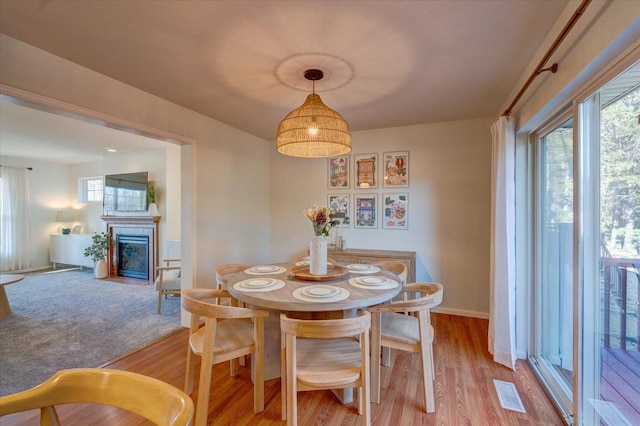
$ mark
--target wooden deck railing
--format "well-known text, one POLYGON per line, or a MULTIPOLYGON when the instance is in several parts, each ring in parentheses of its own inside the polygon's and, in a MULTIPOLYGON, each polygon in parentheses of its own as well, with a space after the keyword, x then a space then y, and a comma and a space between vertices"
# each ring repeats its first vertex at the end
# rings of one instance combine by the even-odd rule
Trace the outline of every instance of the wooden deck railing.
POLYGON ((640 318, 637 311, 640 306, 640 288, 638 288, 640 280, 640 259, 626 258, 602 257, 601 261, 604 283, 604 347, 611 347, 612 325, 619 325, 618 333, 613 329, 614 335, 619 334, 619 347, 626 350, 628 341, 635 343, 635 350, 640 351, 640 318), (635 327, 628 327, 629 319, 635 313, 635 327), (612 312, 612 301, 619 306, 619 312, 612 312), (630 284, 635 284, 635 288, 630 288, 630 284), (628 308, 635 305, 635 309, 628 308))

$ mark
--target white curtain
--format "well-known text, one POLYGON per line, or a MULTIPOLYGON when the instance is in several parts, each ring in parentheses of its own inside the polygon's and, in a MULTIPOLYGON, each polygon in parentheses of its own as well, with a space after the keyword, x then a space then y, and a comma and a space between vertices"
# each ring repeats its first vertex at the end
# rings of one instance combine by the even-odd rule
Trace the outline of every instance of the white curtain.
POLYGON ((489 350, 493 355, 494 361, 514 369, 516 360, 515 309, 515 149, 515 134, 513 120, 507 117, 500 117, 492 126, 492 202, 491 245, 490 302, 489 338, 489 350))
POLYGON ((30 255, 30 208, 28 184, 28 171, 25 167, 19 168, 3 166, 0 169, 0 271, 14 271, 26 269, 31 266, 30 255))

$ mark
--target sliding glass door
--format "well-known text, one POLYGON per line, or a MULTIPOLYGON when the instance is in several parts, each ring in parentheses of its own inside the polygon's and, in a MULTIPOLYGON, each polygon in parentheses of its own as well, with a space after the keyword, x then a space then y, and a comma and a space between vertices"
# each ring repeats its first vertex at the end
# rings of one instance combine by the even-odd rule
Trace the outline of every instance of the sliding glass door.
POLYGON ((536 291, 535 302, 536 331, 534 349, 530 358, 535 369, 541 379, 546 385, 560 411, 567 417, 571 413, 573 389, 573 251, 573 120, 565 117, 542 131, 535 145, 537 163, 536 167, 535 192, 536 206, 535 223, 536 237, 535 253, 536 263, 535 273, 536 291))
POLYGON ((534 172, 533 201, 534 302, 530 361, 539 379, 562 413, 567 424, 624 426, 640 424, 640 320, 638 315, 640 270, 640 62, 577 101, 573 110, 539 131, 533 143, 534 172))
POLYGON ((638 279, 640 275, 640 62, 623 73, 578 105, 579 130, 576 174, 580 176, 578 183, 578 265, 578 334, 582 340, 577 355, 581 373, 578 378, 581 390, 580 396, 574 403, 581 424, 630 425, 640 424, 640 353, 638 343, 640 324, 638 317, 638 279))

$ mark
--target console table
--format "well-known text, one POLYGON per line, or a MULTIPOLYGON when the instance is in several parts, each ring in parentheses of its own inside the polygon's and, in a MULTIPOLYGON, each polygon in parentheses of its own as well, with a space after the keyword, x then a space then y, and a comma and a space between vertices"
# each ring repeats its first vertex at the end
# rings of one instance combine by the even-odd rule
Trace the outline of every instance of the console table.
POLYGON ((377 250, 363 249, 345 249, 343 250, 328 250, 328 257, 342 264, 360 263, 365 264, 369 264, 384 261, 397 261, 406 265, 407 269, 407 283, 411 283, 415 282, 416 276, 415 272, 416 268, 416 253, 408 251, 377 250))
POLYGON ((55 234, 50 236, 50 260, 53 264, 54 270, 58 263, 90 268, 94 267, 91 257, 84 257, 84 249, 92 245, 92 234, 55 234))

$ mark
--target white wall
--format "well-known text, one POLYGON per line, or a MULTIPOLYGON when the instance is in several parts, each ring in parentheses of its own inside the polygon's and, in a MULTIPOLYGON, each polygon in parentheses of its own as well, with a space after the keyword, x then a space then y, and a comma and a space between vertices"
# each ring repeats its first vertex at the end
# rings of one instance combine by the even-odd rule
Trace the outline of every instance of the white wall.
POLYGON ((102 232, 106 231, 106 227, 104 223, 100 218, 103 210, 102 202, 78 203, 77 196, 77 187, 79 178, 100 177, 104 176, 102 160, 96 162, 76 164, 69 166, 70 172, 70 176, 69 185, 67 189, 73 201, 73 207, 77 212, 79 222, 83 225, 82 233, 89 233, 102 232))
POLYGON ((31 260, 30 269, 41 269, 49 266, 49 235, 57 233, 57 229, 60 224, 54 222, 57 210, 71 209, 73 200, 68 191, 68 184, 70 177, 69 167, 61 164, 2 156, 0 162, 3 166, 28 167, 34 168, 28 174, 31 211, 31 239, 30 243, 31 249, 31 260))
POLYGON ((327 159, 302 159, 283 156, 275 151, 275 144, 271 147, 270 170, 271 261, 285 261, 305 253, 312 235, 309 221, 301 212, 313 204, 326 205, 328 193, 351 193, 351 217, 353 218, 353 195, 361 193, 377 193, 380 204, 384 192, 409 192, 409 230, 384 230, 378 220, 378 229, 355 229, 353 225, 343 230, 349 248, 361 248, 417 251, 416 280, 421 281, 438 281, 446 287, 441 310, 456 314, 486 317, 489 310, 489 228, 490 224, 491 118, 481 119, 384 129, 353 133, 353 148, 350 159, 353 164, 354 154, 377 153, 379 163, 386 151, 410 151, 409 188, 354 189, 352 179, 350 189, 337 191, 327 189, 327 159))
POLYGON ((180 232, 181 216, 181 179, 180 156, 180 146, 170 147, 166 150, 166 167, 165 196, 161 204, 163 204, 166 218, 165 228, 162 230, 163 240, 181 240, 180 232))

